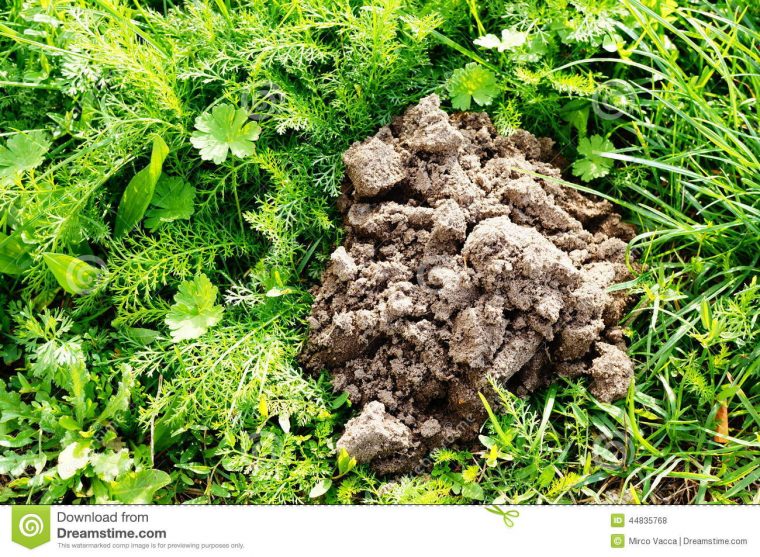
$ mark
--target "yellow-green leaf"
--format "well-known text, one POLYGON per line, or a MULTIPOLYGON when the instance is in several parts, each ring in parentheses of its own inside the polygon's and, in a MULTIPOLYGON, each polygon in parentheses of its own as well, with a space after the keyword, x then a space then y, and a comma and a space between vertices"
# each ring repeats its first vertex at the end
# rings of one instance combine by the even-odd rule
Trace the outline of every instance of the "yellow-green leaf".
POLYGON ((147 504, 151 503, 155 492, 159 489, 167 485, 171 482, 170 476, 165 472, 158 470, 143 470, 138 472, 131 472, 127 474, 119 481, 110 483, 110 493, 114 500, 129 504, 147 504))
POLYGON ((43 259, 62 288, 67 292, 71 294, 80 294, 92 289, 96 286, 101 270, 77 258, 62 254, 48 253, 43 253, 43 259))

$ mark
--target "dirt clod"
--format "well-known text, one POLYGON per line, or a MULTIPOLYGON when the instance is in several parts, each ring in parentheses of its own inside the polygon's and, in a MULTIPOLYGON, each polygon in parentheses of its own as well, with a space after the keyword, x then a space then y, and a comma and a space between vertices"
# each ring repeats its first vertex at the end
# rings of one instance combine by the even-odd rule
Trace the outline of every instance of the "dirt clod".
POLYGON ((383 404, 374 400, 365 405, 361 413, 347 423, 346 432, 339 440, 337 444, 338 449, 343 448, 360 463, 367 463, 378 457, 388 456, 399 451, 403 451, 412 447, 412 431, 400 421, 387 413, 383 404))
POLYGON ((624 396, 634 370, 617 324, 627 304, 624 292, 608 293, 608 287, 629 278, 624 249, 634 233, 608 202, 593 199, 550 180, 561 172, 547 161, 552 155, 552 142, 521 131, 509 137, 498 136, 486 113, 465 113, 449 116, 440 110, 438 97, 431 95, 366 141, 355 144, 343 155, 349 181, 339 205, 345 214, 346 240, 336 249, 315 295, 308 343, 301 358, 308 370, 330 369, 335 389, 346 391, 362 412, 349 422, 338 444, 362 462, 370 462, 379 473, 398 473, 414 469, 431 448, 474 439, 485 412, 477 392, 489 396, 488 375, 521 395, 548 384, 557 375, 590 377, 590 391, 605 402, 624 396))

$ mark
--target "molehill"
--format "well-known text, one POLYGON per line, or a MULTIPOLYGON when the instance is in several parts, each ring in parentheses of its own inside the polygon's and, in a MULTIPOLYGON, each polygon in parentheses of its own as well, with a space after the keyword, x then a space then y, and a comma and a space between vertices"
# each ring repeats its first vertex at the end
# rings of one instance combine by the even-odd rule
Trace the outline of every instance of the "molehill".
POLYGON ((486 414, 478 393, 491 396, 489 377, 519 394, 528 394, 558 376, 590 376, 589 389, 599 400, 610 401, 624 396, 633 373, 619 323, 627 302, 625 292, 610 293, 607 288, 630 277, 625 261, 626 245, 634 233, 606 201, 596 200, 555 182, 561 171, 550 163, 553 141, 520 131, 508 137, 499 136, 485 113, 460 113, 449 116, 439 108, 439 99, 431 94, 369 139, 351 146, 344 156, 348 179, 338 206, 345 216, 346 240, 335 250, 319 286, 315 288, 308 343, 301 357, 306 368, 316 372, 326 368, 332 373, 334 389, 346 391, 361 413, 349 422, 338 444, 361 462, 370 462, 377 473, 390 474, 415 470, 430 449, 473 440, 486 414))

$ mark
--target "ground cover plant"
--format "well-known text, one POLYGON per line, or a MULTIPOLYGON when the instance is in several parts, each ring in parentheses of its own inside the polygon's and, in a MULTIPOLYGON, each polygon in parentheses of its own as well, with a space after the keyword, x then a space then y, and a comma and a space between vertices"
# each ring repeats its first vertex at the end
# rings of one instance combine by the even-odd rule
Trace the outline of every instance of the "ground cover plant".
POLYGON ((603 502, 760 503, 760 287, 757 282, 760 234, 758 112, 759 64, 756 4, 747 1, 661 0, 417 0, 195 0, 9 0, 0 18, 0 502, 331 503, 603 502), (344 235, 337 205, 344 177, 343 152, 431 93, 438 93, 446 111, 487 111, 502 136, 521 128, 556 141, 557 183, 610 201, 639 234, 627 246, 631 278, 621 285, 635 300, 620 322, 634 367, 634 381, 621 401, 596 400, 584 378, 563 380, 522 399, 494 383, 475 446, 447 445, 424 456, 413 472, 383 477, 335 447, 346 423, 357 412, 347 393, 333 392, 328 374, 306 372, 298 361, 308 334, 311 293, 344 235))

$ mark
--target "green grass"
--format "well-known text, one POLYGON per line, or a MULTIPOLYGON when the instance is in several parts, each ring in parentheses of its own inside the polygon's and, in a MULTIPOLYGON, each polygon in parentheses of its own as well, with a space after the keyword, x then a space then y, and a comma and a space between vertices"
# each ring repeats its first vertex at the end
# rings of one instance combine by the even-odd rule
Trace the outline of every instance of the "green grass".
POLYGON ((367 5, 349 0, 145 2, 118 0, 57 0, 45 3, 12 0, 0 17, 0 146, 20 132, 44 132, 51 143, 39 161, 0 177, 0 352, 0 501, 122 502, 123 486, 141 485, 140 501, 273 503, 320 501, 344 503, 582 502, 760 503, 760 251, 760 151, 757 98, 760 82, 756 9, 750 2, 616 1, 378 0, 367 5), (425 471, 392 481, 375 477, 364 467, 338 466, 334 443, 353 408, 329 387, 329 378, 305 376, 296 359, 304 340, 312 286, 341 235, 335 200, 341 191, 341 152, 432 91, 448 99, 451 74, 473 62, 494 76, 498 88, 482 100, 503 133, 520 126, 554 138, 567 161, 578 161, 580 140, 597 136, 612 143, 597 178, 580 186, 568 170, 566 185, 608 197, 640 231, 631 245, 634 304, 624 322, 637 374, 626 399, 610 405, 592 399, 581 381, 565 381, 522 401, 502 389, 475 451, 446 446, 430 455, 425 471), (194 191, 193 213, 150 230, 144 224, 117 238, 113 226, 127 183, 148 164, 155 135, 170 147, 162 173, 185 180, 194 191), (190 141, 197 117, 225 104, 256 112, 261 129, 252 156, 229 155, 219 164, 203 160, 190 141), (203 272, 220 291, 221 321, 197 338, 173 343, 165 321, 180 285, 203 272), (95 285, 78 294, 66 293, 49 268, 44 253, 97 257, 108 270, 95 285), (524 45, 501 52, 478 47, 473 40, 505 29, 528 35, 524 45), (626 104, 601 107, 619 117, 598 116, 608 79, 623 80, 626 104), (714 441, 719 405, 729 409, 728 442, 714 441))

